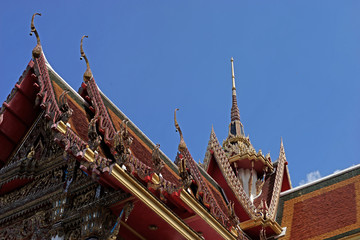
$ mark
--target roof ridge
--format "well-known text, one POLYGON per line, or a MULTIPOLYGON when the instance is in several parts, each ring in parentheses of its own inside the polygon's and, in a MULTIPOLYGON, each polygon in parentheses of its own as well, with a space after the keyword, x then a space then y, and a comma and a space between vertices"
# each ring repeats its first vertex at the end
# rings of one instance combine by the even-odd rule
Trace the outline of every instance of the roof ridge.
POLYGON ((355 170, 359 168, 360 170, 360 164, 356 164, 358 165, 354 165, 342 170, 333 173, 316 180, 302 185, 296 187, 280 193, 280 197, 287 195, 292 193, 303 189, 317 184, 332 178, 335 177, 337 177, 348 172, 355 170))
POLYGON ((269 212, 270 218, 274 220, 276 216, 277 204, 278 206, 281 190, 281 188, 283 180, 285 168, 286 158, 283 142, 282 137, 281 140, 278 164, 276 169, 276 173, 274 185, 272 192, 272 195, 269 207, 269 212))
POLYGON ((81 96, 75 89, 71 86, 56 72, 52 66, 48 61, 45 55, 44 53, 44 55, 45 63, 48 69, 49 70, 56 75, 57 78, 61 80, 61 81, 71 93, 75 95, 78 99, 80 101, 87 106, 89 106, 89 105, 81 96))

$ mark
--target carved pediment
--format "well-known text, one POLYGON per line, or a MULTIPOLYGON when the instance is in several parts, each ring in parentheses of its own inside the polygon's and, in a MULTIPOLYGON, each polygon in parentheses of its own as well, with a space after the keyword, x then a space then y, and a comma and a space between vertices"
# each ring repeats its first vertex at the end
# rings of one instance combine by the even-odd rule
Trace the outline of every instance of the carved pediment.
POLYGON ((3 168, 0 169, 0 186, 1 186, 15 179, 33 179, 38 171, 43 170, 47 167, 47 163, 63 153, 63 150, 53 140, 53 133, 47 120, 41 114, 27 134, 22 142, 20 143, 18 148, 3 168))

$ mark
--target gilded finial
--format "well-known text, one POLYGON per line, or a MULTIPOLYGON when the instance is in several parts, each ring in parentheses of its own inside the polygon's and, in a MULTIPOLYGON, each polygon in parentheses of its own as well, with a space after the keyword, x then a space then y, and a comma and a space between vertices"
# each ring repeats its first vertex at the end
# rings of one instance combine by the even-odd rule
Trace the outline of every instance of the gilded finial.
POLYGON ((35 13, 32 15, 31 26, 31 30, 30 35, 31 37, 34 32, 37 40, 37 44, 33 50, 32 52, 33 58, 38 58, 40 55, 42 51, 39 35, 35 27, 34 22, 34 17, 37 15, 41 16, 41 13, 35 13))
POLYGON ((83 40, 86 36, 87 39, 89 37, 85 35, 81 37, 80 51, 81 55, 80 59, 81 61, 84 57, 87 67, 87 68, 83 76, 84 83, 85 82, 86 82, 90 80, 92 76, 92 74, 88 60, 84 52, 83 47, 83 40))
MULTIPOLYGON (((234 66, 233 62, 234 60, 235 59, 231 58, 231 62, 232 80, 232 100, 231 117, 231 121, 235 121, 235 120, 239 121, 239 123, 241 126, 240 120, 240 115, 237 103, 236 95, 235 78, 234 70, 234 66)), ((235 130, 232 134, 236 136, 240 134, 243 130, 240 129, 243 127, 239 126, 237 128, 240 130, 235 130)))
POLYGON ((186 149, 186 145, 184 139, 183 140, 183 135, 179 125, 177 121, 176 114, 176 112, 180 109, 175 109, 174 114, 174 119, 176 131, 179 132, 180 136, 180 142, 178 148, 178 149, 180 152, 185 149, 186 149))
MULTIPOLYGON (((231 59, 232 76, 232 90, 236 90, 235 84, 235 80, 234 67, 233 63, 234 59, 232 58, 231 59)), ((236 92, 235 93, 236 95, 236 92)))

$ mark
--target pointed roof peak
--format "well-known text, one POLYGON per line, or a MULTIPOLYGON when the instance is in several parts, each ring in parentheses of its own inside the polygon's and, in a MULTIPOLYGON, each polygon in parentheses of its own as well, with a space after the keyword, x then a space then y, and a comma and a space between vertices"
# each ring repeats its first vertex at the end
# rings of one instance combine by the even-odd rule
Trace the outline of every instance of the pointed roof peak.
POLYGON ((215 133, 213 125, 212 126, 210 136, 210 141, 213 140, 217 138, 215 133))
POLYGON ((283 142, 283 138, 281 136, 281 142, 280 147, 279 160, 280 158, 280 157, 284 157, 286 159, 284 146, 283 142))

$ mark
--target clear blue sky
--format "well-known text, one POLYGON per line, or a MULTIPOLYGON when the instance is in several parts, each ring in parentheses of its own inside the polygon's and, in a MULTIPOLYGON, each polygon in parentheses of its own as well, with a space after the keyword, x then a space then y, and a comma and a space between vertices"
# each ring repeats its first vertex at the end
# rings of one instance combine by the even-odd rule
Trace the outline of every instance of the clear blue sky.
POLYGON ((323 176, 359 163, 360 117, 360 1, 316 1, 192 1, 101 1, 25 1, 4 1, 0 10, 0 68, 1 76, 0 101, 4 101, 30 60, 32 48, 36 45, 35 36, 29 37, 31 16, 35 12, 42 12, 35 20, 45 54, 52 67, 76 90, 80 87, 86 63, 79 60, 80 54, 79 47, 81 36, 85 34, 90 36, 84 43, 84 49, 89 59, 92 71, 99 87, 153 142, 161 144, 161 148, 173 161, 176 154, 179 137, 173 125, 173 110, 179 107, 178 119, 189 149, 196 161, 203 160, 212 124, 220 141, 226 138, 230 119, 231 97, 231 77, 230 58, 234 57, 236 81, 241 120, 256 150, 261 149, 265 155, 269 151, 273 160, 277 160, 281 136, 283 137, 293 185, 297 186, 310 172, 317 171, 323 176))

